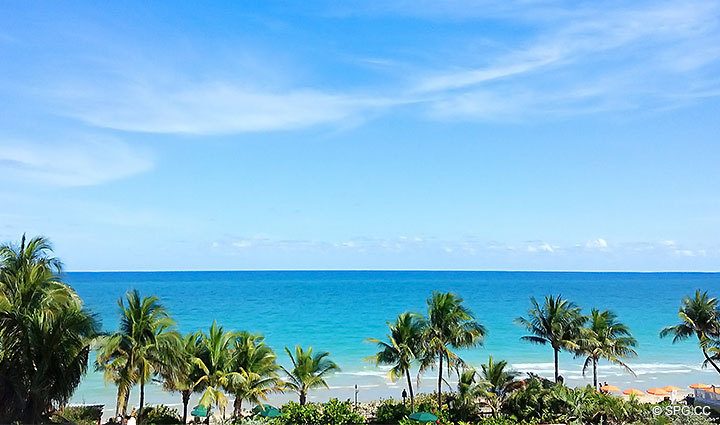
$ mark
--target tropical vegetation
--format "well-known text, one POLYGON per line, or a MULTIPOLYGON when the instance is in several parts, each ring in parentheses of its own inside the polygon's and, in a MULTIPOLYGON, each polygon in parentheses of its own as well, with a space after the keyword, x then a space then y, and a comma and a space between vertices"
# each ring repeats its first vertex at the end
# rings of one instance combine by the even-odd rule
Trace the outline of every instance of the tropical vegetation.
POLYGON ((420 371, 422 372, 437 365, 438 374, 437 387, 437 407, 442 408, 443 364, 447 369, 449 374, 452 368, 457 371, 466 364, 453 350, 478 346, 482 343, 486 333, 485 327, 476 321, 472 312, 463 303, 463 299, 452 293, 446 293, 434 292, 427 302, 428 308, 427 323, 421 339, 423 356, 420 363, 420 371))
POLYGON ((47 239, 40 237, 28 239, 23 235, 18 245, 6 244, 0 246, 0 423, 37 423, 47 418, 50 412, 68 402, 87 369, 93 341, 99 334, 100 326, 94 315, 86 310, 81 299, 73 289, 63 282, 61 262, 53 256, 52 246, 47 239))
POLYGON ((516 323, 526 329, 530 334, 522 337, 522 340, 541 345, 550 345, 553 351, 554 369, 554 381, 559 382, 559 352, 563 350, 574 351, 580 349, 580 339, 581 329, 587 318, 581 314, 580 308, 572 302, 559 296, 546 296, 542 306, 533 296, 530 300, 531 306, 526 317, 520 317, 516 319, 516 323))
MULTIPOLYGON (((94 314, 86 310, 78 294, 64 282, 61 262, 55 258, 49 241, 41 237, 28 239, 23 236, 18 244, 0 245, 0 423, 40 423, 44 422, 89 424, 97 421, 97 408, 66 406, 87 368, 94 347, 96 367, 117 390, 116 414, 127 414, 131 390, 138 389, 138 420, 147 423, 186 423, 191 395, 199 394, 199 404, 224 416, 232 397, 232 417, 238 423, 246 423, 244 404, 261 405, 275 392, 295 392, 299 400, 282 405, 277 419, 252 418, 252 423, 291 424, 409 423, 412 413, 425 412, 437 416, 439 423, 500 425, 526 423, 640 424, 710 423, 703 417, 682 418, 652 415, 651 406, 632 397, 627 400, 598 391, 598 365, 603 360, 632 372, 629 360, 636 356, 636 342, 629 329, 613 311, 593 309, 585 316, 578 305, 558 295, 548 296, 541 302, 532 297, 527 315, 515 320, 527 333, 522 340, 552 347, 554 363, 554 382, 531 374, 523 380, 505 361, 491 357, 476 370, 461 358, 460 352, 482 345, 487 331, 457 294, 434 292, 427 300, 427 316, 406 311, 390 322, 384 339, 367 339, 378 349, 368 360, 377 365, 389 366, 389 379, 402 381, 410 396, 410 405, 387 399, 367 411, 348 401, 308 402, 310 391, 328 386, 328 378, 340 369, 328 352, 306 347, 285 348, 285 367, 261 334, 226 329, 215 320, 207 330, 180 335, 169 312, 158 297, 131 290, 118 301, 119 326, 114 332, 102 333, 94 314), (583 374, 592 369, 592 387, 568 388, 559 377, 559 353, 563 350, 583 360, 583 374), (179 393, 183 408, 182 414, 168 407, 146 405, 145 388, 152 381, 160 382, 165 390, 179 393), (430 369, 437 369, 436 393, 418 395, 412 380, 430 369), (449 388, 449 374, 457 374, 457 388, 443 394, 443 383, 449 388)), ((699 290, 681 300, 677 323, 662 330, 660 337, 672 337, 674 343, 695 337, 705 362, 720 373, 720 306, 717 299, 699 290)))
POLYGON ((585 358, 583 369, 583 375, 588 368, 592 368, 593 388, 599 389, 597 370, 598 362, 602 359, 620 366, 630 373, 635 374, 625 360, 637 356, 637 352, 633 349, 638 343, 631 335, 629 328, 624 324, 618 321, 616 314, 609 310, 601 311, 593 308, 587 320, 587 326, 581 330, 581 337, 579 341, 579 347, 576 352, 576 356, 585 358))
POLYGON ((306 404, 308 392, 312 389, 322 387, 329 388, 326 379, 330 374, 340 370, 336 363, 331 360, 328 352, 323 352, 313 353, 313 348, 304 349, 299 345, 295 347, 294 353, 286 346, 285 350, 292 364, 291 370, 281 367, 288 379, 285 383, 286 388, 297 393, 299 397, 299 404, 302 405, 306 404))
POLYGON ((118 300, 120 315, 120 325, 118 331, 102 339, 99 345, 96 365, 99 370, 104 370, 107 378, 118 384, 118 400, 123 399, 121 413, 126 414, 128 393, 134 384, 139 384, 139 410, 143 411, 146 384, 164 369, 178 367, 182 358, 177 356, 180 336, 174 329, 174 322, 165 308, 156 296, 142 297, 137 289, 126 293, 126 300, 118 300))
POLYGON ((385 341, 370 337, 369 342, 376 344, 379 351, 369 359, 377 365, 391 365, 388 375, 393 382, 405 377, 410 400, 411 411, 414 410, 414 393, 411 375, 411 369, 413 365, 422 355, 422 347, 421 343, 426 323, 422 317, 415 313, 406 312, 399 315, 394 323, 388 323, 389 333, 385 341))
POLYGON ((720 374, 720 369, 718 365, 720 332, 720 313, 717 298, 709 296, 707 292, 697 290, 693 296, 687 296, 682 299, 678 314, 680 322, 674 325, 665 328, 660 332, 660 337, 672 336, 672 342, 676 343, 695 336, 698 342, 699 347, 705 359, 705 365, 710 365, 720 374))

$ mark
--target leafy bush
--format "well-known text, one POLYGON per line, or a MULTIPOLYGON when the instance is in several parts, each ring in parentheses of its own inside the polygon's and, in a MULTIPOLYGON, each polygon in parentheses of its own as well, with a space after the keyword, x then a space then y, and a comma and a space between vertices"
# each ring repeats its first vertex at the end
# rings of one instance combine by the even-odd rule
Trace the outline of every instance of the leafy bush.
POLYGON ((280 421, 284 424, 290 425, 294 424, 307 425, 311 425, 320 424, 322 413, 320 405, 316 403, 309 403, 303 406, 295 402, 292 401, 282 406, 281 410, 282 414, 280 421))
MULTIPOLYGON (((517 421, 507 416, 500 416, 496 417, 491 417, 485 418, 481 420, 476 424, 480 425, 517 425, 518 423, 517 421)), ((457 424, 460 425, 462 424, 457 424)))
POLYGON ((70 406, 64 408, 52 418, 52 422, 57 423, 62 423, 80 425, 96 425, 102 416, 102 408, 98 406, 70 406))
POLYGON ((516 419, 520 422, 573 423, 597 424, 601 423, 610 425, 637 422, 647 423, 651 418, 650 404, 641 403, 634 399, 626 400, 610 395, 599 393, 591 387, 571 388, 546 382, 535 378, 527 380, 524 388, 513 393, 503 407, 504 413, 516 419))
POLYGON ((377 408, 375 415, 374 423, 381 424, 394 424, 399 423, 402 419, 406 417, 411 413, 410 410, 409 404, 406 406, 393 400, 384 400, 377 408))
POLYGON ((352 424, 362 424, 366 422, 364 417, 353 410, 353 407, 349 401, 342 402, 336 399, 332 399, 322 405, 322 423, 325 424, 341 425, 352 424))
POLYGON ((182 423, 182 420, 176 409, 172 409, 164 405, 159 405, 155 406, 148 406, 143 408, 139 415, 141 417, 144 424, 173 425, 182 423))

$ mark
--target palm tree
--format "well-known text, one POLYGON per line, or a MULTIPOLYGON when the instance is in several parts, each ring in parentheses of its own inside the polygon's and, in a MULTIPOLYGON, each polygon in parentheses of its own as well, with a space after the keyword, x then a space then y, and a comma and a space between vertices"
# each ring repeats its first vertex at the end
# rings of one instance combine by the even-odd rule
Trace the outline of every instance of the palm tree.
POLYGON ((126 350, 126 346, 120 345, 123 340, 119 334, 112 335, 104 335, 98 338, 96 344, 96 357, 95 366, 96 370, 103 372, 104 380, 109 383, 113 383, 117 387, 116 406, 115 416, 120 415, 125 416, 127 409, 130 392, 133 385, 137 380, 135 372, 129 365, 130 356, 126 350))
POLYGON ((442 404, 443 363, 445 362, 449 373, 451 368, 458 368, 464 365, 464 361, 451 350, 481 345, 486 332, 485 328, 475 320, 471 311, 462 304, 463 299, 452 293, 443 293, 435 292, 428 300, 428 318, 423 337, 424 353, 420 368, 421 372, 434 366, 436 359, 439 363, 437 388, 438 392, 438 409, 442 404))
POLYGON ((295 347, 295 355, 285 346, 285 350, 291 360, 293 367, 291 370, 281 367, 288 379, 284 386, 298 393, 300 405, 306 404, 308 390, 320 387, 328 387, 325 377, 341 369, 330 359, 328 352, 320 352, 314 355, 312 346, 305 350, 299 345, 295 347))
MULTIPOLYGON (((102 346, 98 358, 99 368, 109 370, 110 374, 128 380, 132 383, 138 383, 140 388, 139 411, 142 415, 144 405, 145 385, 152 377, 163 369, 171 367, 178 362, 173 348, 178 346, 179 334, 173 330, 174 322, 156 296, 142 297, 137 289, 126 293, 127 306, 123 299, 118 300, 120 311, 120 323, 119 330, 109 337, 102 346)), ((118 391, 127 394, 130 388, 118 391)))
POLYGON ((231 350, 238 333, 226 331, 214 321, 207 334, 202 333, 200 337, 202 352, 200 356, 194 359, 194 362, 200 370, 200 377, 196 382, 196 386, 204 390, 199 403, 207 408, 215 405, 220 411, 223 418, 228 401, 224 392, 230 385, 231 380, 239 378, 239 373, 230 371, 231 359, 231 350))
POLYGON ((519 374, 511 370, 507 370, 507 362, 503 360, 495 362, 491 355, 486 364, 481 365, 481 372, 479 377, 482 389, 482 393, 488 406, 492 409, 493 415, 497 415, 509 394, 520 387, 522 383, 516 379, 519 374))
POLYGON ((180 343, 175 348, 177 357, 180 361, 174 367, 164 368, 160 373, 163 380, 163 385, 166 390, 176 392, 180 392, 182 398, 183 410, 183 423, 187 423, 187 413, 190 397, 197 387, 197 382, 201 377, 201 371, 197 364, 196 359, 202 357, 203 350, 201 343, 201 334, 197 332, 186 335, 178 341, 180 343))
POLYGON ((410 372, 412 364, 420 355, 422 336, 425 324, 421 316, 414 313, 401 313, 394 323, 388 323, 390 332, 387 336, 387 341, 371 338, 369 342, 377 344, 379 351, 369 359, 377 365, 392 365, 388 375, 393 382, 404 376, 407 382, 411 405, 411 411, 414 411, 414 394, 410 372))
POLYGON ((26 240, 24 234, 18 246, 7 244, 0 246, 0 422, 38 423, 51 408, 64 405, 69 400, 87 369, 88 359, 92 341, 99 333, 99 325, 94 315, 85 310, 81 300, 72 288, 61 281, 61 262, 52 256, 52 247, 46 238, 38 237, 26 240))
POLYGON ((597 365, 600 358, 621 366, 634 375, 632 370, 622 359, 638 356, 634 348, 637 342, 631 335, 628 327, 617 320, 617 316, 610 310, 601 311, 594 309, 590 313, 588 326, 582 329, 582 333, 578 355, 586 357, 583 368, 583 375, 591 365, 593 372, 593 386, 598 389, 597 365))
POLYGON ((561 349, 576 351, 579 347, 580 330, 587 319, 581 314, 579 306, 559 296, 546 296, 544 303, 541 307, 534 297, 530 299, 532 307, 528 312, 528 318, 520 317, 515 321, 533 335, 524 336, 520 339, 533 343, 543 345, 550 344, 553 350, 554 358, 554 374, 555 382, 558 382, 559 374, 559 353, 561 349))
POLYGON ((281 391, 283 383, 278 374, 280 368, 276 361, 276 356, 272 349, 264 343, 264 336, 242 332, 235 338, 230 364, 230 369, 238 374, 229 382, 229 391, 235 395, 234 414, 237 418, 241 413, 243 400, 258 404, 267 400, 269 393, 281 391))
POLYGON ((459 376, 457 388, 457 397, 455 400, 457 411, 462 413, 461 415, 463 420, 471 418, 476 412, 476 402, 482 392, 481 387, 478 382, 478 376, 477 371, 473 368, 467 368, 462 370, 461 374, 459 376))
POLYGON ((720 369, 712 357, 708 354, 708 350, 717 345, 717 341, 720 336, 720 315, 717 298, 713 298, 709 297, 708 293, 696 290, 694 297, 687 296, 683 298, 682 302, 678 315, 680 319, 680 323, 665 328, 661 331, 660 336, 662 338, 673 335, 673 343, 684 340, 693 335, 697 337, 699 345, 705 358, 705 363, 712 365, 715 370, 720 374, 720 369))

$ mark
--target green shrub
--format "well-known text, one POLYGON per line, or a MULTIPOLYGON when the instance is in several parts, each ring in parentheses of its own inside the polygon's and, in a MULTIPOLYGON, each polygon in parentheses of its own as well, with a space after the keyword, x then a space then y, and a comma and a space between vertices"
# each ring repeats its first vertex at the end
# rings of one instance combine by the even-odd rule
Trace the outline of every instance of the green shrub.
POLYGON ((315 425, 321 423, 322 416, 322 412, 319 404, 315 403, 309 403, 303 406, 295 402, 290 402, 284 405, 281 408, 282 415, 280 419, 282 423, 289 425, 297 424, 300 425, 315 425))
POLYGON ((376 409, 374 422, 378 424, 396 424, 411 413, 410 410, 409 404, 406 406, 393 400, 384 400, 376 409))
MULTIPOLYGON (((518 423, 517 421, 507 416, 498 416, 496 417, 489 417, 481 419, 477 424, 480 425, 517 425, 518 423)), ((460 425, 462 424, 457 424, 460 425)))
POLYGON ((102 416, 102 408, 98 406, 69 406, 62 409, 52 418, 52 422, 56 423, 60 423, 80 425, 96 425, 102 416))
POLYGON ((365 418, 361 415, 355 412, 351 403, 347 401, 342 402, 337 399, 332 399, 323 405, 323 414, 322 419, 324 424, 344 425, 351 424, 362 424, 366 422, 365 418))
POLYGON ((311 403, 301 406, 295 402, 290 402, 282 406, 281 410, 282 414, 278 421, 283 425, 326 425, 330 424, 335 425, 362 424, 366 422, 365 418, 361 415, 355 412, 352 405, 349 401, 340 401, 336 399, 332 399, 325 403, 311 403))
POLYGON ((527 379, 525 387, 513 393, 503 407, 503 412, 521 422, 540 423, 574 423, 597 424, 601 423, 611 425, 633 423, 651 423, 651 404, 641 403, 635 399, 625 400, 621 398, 597 392, 591 387, 571 388, 546 382, 538 379, 527 379))
POLYGON ((143 408, 139 415, 141 417, 144 424, 171 425, 183 423, 176 409, 172 409, 164 405, 157 405, 155 406, 148 406, 143 408))

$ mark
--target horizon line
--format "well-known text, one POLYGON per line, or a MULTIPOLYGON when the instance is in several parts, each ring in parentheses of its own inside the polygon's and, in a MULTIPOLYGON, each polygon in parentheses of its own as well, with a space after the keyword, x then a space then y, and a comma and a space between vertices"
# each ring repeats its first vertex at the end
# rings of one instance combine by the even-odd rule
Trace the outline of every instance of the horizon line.
POLYGON ((178 270, 166 269, 144 270, 64 270, 63 273, 155 273, 210 272, 484 272, 507 273, 622 273, 635 273, 639 274, 662 273, 683 273, 716 274, 720 273, 720 270, 623 270, 619 269, 607 270, 557 269, 361 269, 356 269, 188 269, 178 270))

